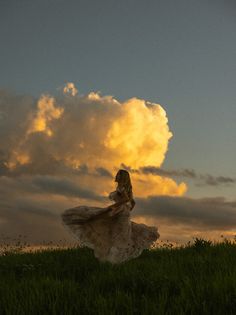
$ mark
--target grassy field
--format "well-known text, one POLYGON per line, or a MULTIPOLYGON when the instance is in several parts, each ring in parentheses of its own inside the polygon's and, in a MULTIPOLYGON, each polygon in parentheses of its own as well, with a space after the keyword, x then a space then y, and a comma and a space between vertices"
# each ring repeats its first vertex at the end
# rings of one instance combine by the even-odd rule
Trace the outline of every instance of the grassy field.
POLYGON ((209 240, 195 239, 194 243, 179 248, 165 247, 150 250, 146 250, 137 258, 119 265, 98 262, 93 255, 93 251, 87 248, 74 248, 63 250, 49 250, 33 253, 14 253, 6 252, 0 259, 0 314, 24 315, 33 314, 45 315, 50 314, 94 314, 98 315, 127 314, 169 314, 173 315, 190 314, 201 315, 205 314, 224 315, 236 314, 236 241, 226 241, 212 244, 209 240))

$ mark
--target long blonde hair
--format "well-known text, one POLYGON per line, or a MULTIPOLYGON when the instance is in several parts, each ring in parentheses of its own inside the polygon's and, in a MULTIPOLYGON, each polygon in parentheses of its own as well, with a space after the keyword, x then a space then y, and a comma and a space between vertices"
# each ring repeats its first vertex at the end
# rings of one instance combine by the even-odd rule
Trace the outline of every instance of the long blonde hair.
POLYGON ((124 187, 127 194, 130 200, 134 199, 133 198, 133 195, 131 181, 129 173, 127 170, 120 169, 117 173, 116 175, 116 179, 117 179, 119 175, 119 180, 117 180, 118 182, 118 186, 122 186, 124 187))

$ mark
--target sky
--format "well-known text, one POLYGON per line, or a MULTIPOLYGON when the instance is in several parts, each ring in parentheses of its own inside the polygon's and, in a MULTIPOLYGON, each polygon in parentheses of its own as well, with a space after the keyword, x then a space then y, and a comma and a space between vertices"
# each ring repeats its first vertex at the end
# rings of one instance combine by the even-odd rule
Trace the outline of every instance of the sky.
POLYGON ((204 0, 109 1, 52 0, 32 1, 10 1, 0 0, 0 34, 1 42, 0 65, 1 72, 0 81, 0 219, 1 231, 8 235, 27 234, 32 242, 39 242, 44 239, 56 241, 64 237, 69 242, 72 238, 60 224, 60 214, 64 209, 81 203, 103 205, 107 204, 106 196, 114 187, 114 174, 121 166, 130 172, 137 203, 132 215, 134 220, 158 227, 162 239, 183 242, 194 236, 218 237, 222 234, 232 236, 235 232, 236 201, 235 196, 236 173, 234 163, 236 156, 235 134, 236 102, 235 86, 236 82, 236 26, 234 1, 204 0))

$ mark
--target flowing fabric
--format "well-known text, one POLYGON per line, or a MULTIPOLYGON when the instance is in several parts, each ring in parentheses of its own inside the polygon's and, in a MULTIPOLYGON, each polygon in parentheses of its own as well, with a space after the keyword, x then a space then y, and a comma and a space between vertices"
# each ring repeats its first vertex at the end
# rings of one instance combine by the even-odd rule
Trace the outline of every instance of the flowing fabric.
MULTIPOLYGON (((118 207, 116 215, 110 216, 110 209, 107 207, 102 208, 83 205, 73 208, 65 210, 61 215, 62 223, 69 232, 79 241, 81 245, 86 246, 94 250, 95 257, 102 261, 108 261, 112 263, 119 263, 139 256, 145 248, 149 248, 160 236, 156 227, 143 224, 139 224, 131 221, 130 218, 131 202, 129 201, 118 207)), ((117 188, 116 191, 109 193, 109 199, 119 203, 121 199, 122 188, 117 188)))

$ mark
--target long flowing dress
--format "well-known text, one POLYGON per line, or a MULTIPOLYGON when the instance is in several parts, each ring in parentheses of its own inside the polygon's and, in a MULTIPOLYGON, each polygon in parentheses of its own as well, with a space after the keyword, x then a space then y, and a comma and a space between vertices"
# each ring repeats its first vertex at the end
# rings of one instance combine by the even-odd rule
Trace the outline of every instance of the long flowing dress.
MULTIPOLYGON (((109 215, 110 211, 107 206, 103 208, 83 205, 65 210, 61 215, 62 223, 65 228, 79 241, 81 245, 86 246, 94 250, 95 257, 102 261, 108 261, 112 263, 120 263, 139 256, 145 248, 149 248, 160 236, 157 227, 153 226, 148 226, 144 224, 139 224, 132 221, 130 219, 131 202, 129 201, 120 205, 117 210, 118 213, 112 216, 109 215)), ((109 199, 119 203, 121 197, 124 187, 117 189, 109 194, 109 199)))

